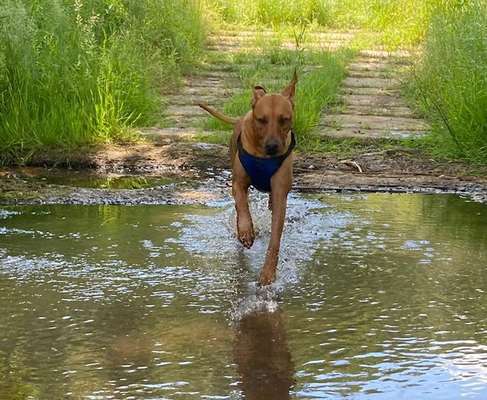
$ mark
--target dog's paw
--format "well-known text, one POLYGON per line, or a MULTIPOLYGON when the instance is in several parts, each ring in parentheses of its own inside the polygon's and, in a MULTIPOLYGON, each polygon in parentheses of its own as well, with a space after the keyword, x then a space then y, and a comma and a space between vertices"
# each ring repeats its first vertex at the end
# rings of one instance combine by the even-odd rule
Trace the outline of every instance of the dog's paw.
POLYGON ((261 271, 259 279, 259 282, 260 286, 266 286, 271 284, 275 281, 276 277, 276 270, 273 268, 266 268, 264 267, 261 271))
POLYGON ((253 245, 255 237, 255 234, 252 226, 248 229, 238 229, 238 238, 245 248, 249 249, 253 245))

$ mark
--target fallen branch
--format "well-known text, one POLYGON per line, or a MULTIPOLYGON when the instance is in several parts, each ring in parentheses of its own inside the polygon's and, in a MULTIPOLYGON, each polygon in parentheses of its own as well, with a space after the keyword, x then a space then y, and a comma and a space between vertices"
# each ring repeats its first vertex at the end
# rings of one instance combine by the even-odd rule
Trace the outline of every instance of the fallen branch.
POLYGON ((343 164, 352 166, 356 168, 359 172, 359 173, 363 173, 363 170, 360 165, 356 162, 352 160, 343 160, 338 162, 341 164, 343 164))

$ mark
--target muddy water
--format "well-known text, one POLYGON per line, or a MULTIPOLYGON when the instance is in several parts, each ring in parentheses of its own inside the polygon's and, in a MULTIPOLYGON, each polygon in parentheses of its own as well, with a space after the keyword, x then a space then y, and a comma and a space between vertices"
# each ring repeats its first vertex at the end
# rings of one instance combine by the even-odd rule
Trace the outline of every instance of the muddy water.
POLYGON ((487 206, 452 196, 404 195, 325 195, 318 197, 291 197, 278 282, 268 291, 254 286, 268 237, 268 214, 263 196, 253 199, 259 237, 252 251, 243 251, 233 238, 233 213, 231 203, 216 208, 169 206, 62 206, 0 207, 0 399, 284 399, 288 398, 427 399, 487 399, 487 206))

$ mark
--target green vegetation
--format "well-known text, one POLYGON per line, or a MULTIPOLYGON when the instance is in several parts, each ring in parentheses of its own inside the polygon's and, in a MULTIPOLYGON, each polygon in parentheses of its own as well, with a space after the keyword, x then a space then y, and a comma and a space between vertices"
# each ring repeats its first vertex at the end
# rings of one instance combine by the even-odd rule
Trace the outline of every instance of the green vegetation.
POLYGON ((458 6, 444 9, 434 17, 427 38, 423 57, 418 64, 409 89, 409 93, 415 101, 419 101, 420 108, 433 124, 433 133, 418 143, 438 157, 462 158, 475 163, 487 163, 487 4, 476 0, 458 6))
POLYGON ((72 1, 54 0, 4 0, 0 6, 0 162, 22 161, 32 153, 51 146, 73 148, 81 144, 126 137, 127 128, 135 124, 148 124, 161 110, 160 88, 173 83, 179 72, 191 63, 202 46, 204 35, 201 11, 197 2, 189 0, 76 0, 72 1))
MULTIPOLYGON (((479 163, 487 163, 487 50, 486 45, 487 9, 484 0, 301 0, 243 0, 239 2, 224 0, 3 0, 0 5, 0 163, 23 163, 32 155, 50 148, 75 149, 85 144, 132 139, 130 127, 150 125, 160 121, 164 106, 162 91, 177 84, 182 73, 189 71, 200 62, 207 29, 248 27, 270 29, 277 33, 271 44, 265 36, 257 36, 255 44, 261 53, 220 54, 237 71, 242 87, 250 89, 234 95, 223 109, 229 115, 240 115, 248 109, 251 86, 258 83, 275 92, 286 85, 295 66, 300 76, 297 97, 296 126, 302 150, 328 149, 311 134, 321 111, 332 103, 344 73, 344 69, 353 52, 349 50, 326 53, 307 48, 307 33, 329 29, 363 29, 354 42, 353 47, 384 45, 388 48, 412 47, 423 50, 407 89, 409 97, 433 123, 433 134, 416 143, 438 156, 460 158, 479 163), (279 43, 286 38, 295 41, 298 51, 284 50, 279 43)), ((204 126, 208 129, 224 129, 213 120, 204 126)))
MULTIPOLYGON (((282 0, 266 1, 244 0, 238 3, 227 0, 208 0, 225 25, 238 24, 245 26, 266 27, 278 31, 286 31, 291 26, 304 26, 310 30, 364 28, 353 43, 354 48, 380 45, 389 49, 412 47, 422 50, 422 57, 415 61, 414 73, 409 78, 407 92, 412 102, 433 125, 433 132, 424 139, 409 143, 414 146, 418 146, 439 157, 459 158, 476 163, 487 163, 487 4, 481 0, 399 0, 395 1, 379 0, 298 0, 291 2, 282 0)), ((245 100, 237 95, 225 108, 229 112, 241 110, 245 100)), ((305 148, 325 149, 330 146, 321 143, 308 134, 305 148)), ((307 114, 302 114, 312 125, 315 121, 307 114)))
POLYGON ((225 23, 230 24, 238 23, 242 25, 277 27, 283 25, 290 25, 311 24, 320 29, 326 28, 343 29, 360 28, 373 31, 381 32, 382 42, 393 47, 418 44, 423 38, 428 28, 429 20, 437 8, 450 4, 458 3, 462 0, 316 0, 296 0, 292 1, 282 0, 242 0, 238 2, 227 0, 207 0, 225 23))

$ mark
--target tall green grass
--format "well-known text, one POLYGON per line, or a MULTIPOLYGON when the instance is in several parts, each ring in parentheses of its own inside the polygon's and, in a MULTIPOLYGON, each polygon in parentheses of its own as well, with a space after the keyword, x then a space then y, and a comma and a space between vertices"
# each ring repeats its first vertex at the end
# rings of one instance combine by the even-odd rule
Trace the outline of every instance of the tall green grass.
POLYGON ((423 57, 418 64, 408 92, 418 101, 423 112, 433 122, 433 133, 423 141, 431 152, 441 156, 460 158, 479 163, 487 163, 487 4, 480 0, 473 0, 439 10, 434 17, 425 44, 423 57))
POLYGON ((424 37, 431 17, 436 9, 463 0, 296 0, 292 1, 284 0, 242 0, 238 2, 230 0, 206 0, 224 23, 257 26, 275 27, 283 25, 312 24, 319 28, 347 29, 358 28, 363 28, 373 31, 381 32, 383 42, 391 47, 417 45, 424 37))
POLYGON ((161 110, 160 89, 172 83, 179 72, 192 63, 202 47, 204 36, 201 8, 198 0, 4 0, 0 4, 0 162, 19 162, 34 152, 43 150, 50 146, 70 148, 83 144, 123 137, 129 126, 150 122, 161 110))

